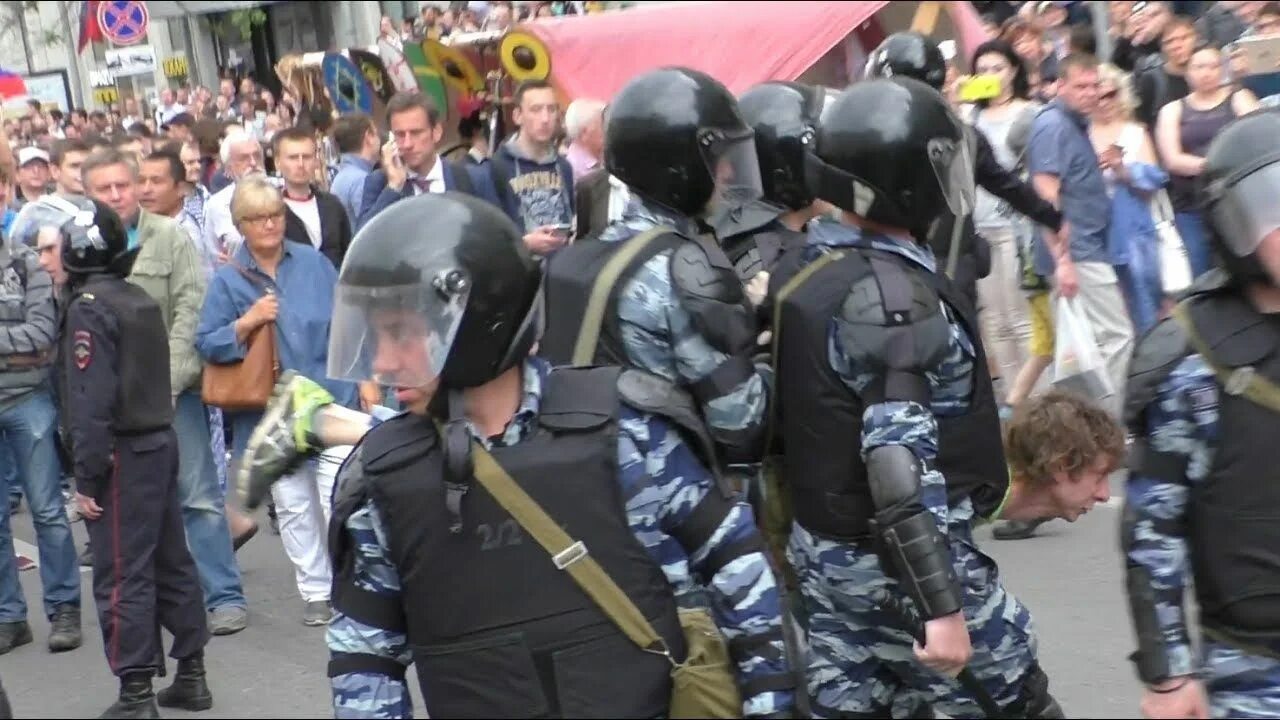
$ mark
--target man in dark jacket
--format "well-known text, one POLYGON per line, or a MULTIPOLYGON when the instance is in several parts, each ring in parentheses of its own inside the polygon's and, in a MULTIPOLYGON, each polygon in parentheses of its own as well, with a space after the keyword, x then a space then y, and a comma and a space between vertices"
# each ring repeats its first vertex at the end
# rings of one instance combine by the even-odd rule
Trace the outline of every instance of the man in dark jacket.
POLYGON ((308 242, 328 258, 336 267, 340 267, 352 237, 350 222, 340 200, 334 195, 315 186, 313 182, 317 163, 316 141, 312 132, 299 128, 291 128, 277 133, 272 140, 277 170, 284 182, 283 193, 286 205, 286 238, 298 242, 308 242))
POLYGON ((382 168, 370 173, 365 181, 359 219, 356 223, 356 231, 380 212, 401 199, 429 193, 440 193, 451 190, 473 195, 501 206, 489 182, 476 182, 468 168, 449 164, 436 151, 445 131, 439 110, 428 97, 419 93, 399 93, 390 100, 387 106, 388 123, 392 137, 382 148, 382 168))

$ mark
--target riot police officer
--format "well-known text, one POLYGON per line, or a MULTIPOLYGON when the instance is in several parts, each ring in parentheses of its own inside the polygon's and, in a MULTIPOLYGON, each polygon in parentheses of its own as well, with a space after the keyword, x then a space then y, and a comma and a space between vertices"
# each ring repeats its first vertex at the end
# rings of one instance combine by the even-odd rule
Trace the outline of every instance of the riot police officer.
POLYGON ((949 717, 975 717, 974 700, 910 660, 911 635, 872 601, 872 592, 882 588, 906 597, 924 621, 925 642, 915 655, 929 670, 955 676, 973 656, 972 671, 1010 717, 1062 717, 1036 661, 1028 611, 997 581, 994 561, 976 548, 971 530, 975 519, 994 512, 1008 486, 997 410, 970 303, 937 268, 924 238, 935 219, 944 212, 960 213, 972 201, 973 179, 963 128, 937 92, 914 79, 865 80, 848 88, 824 114, 808 164, 809 185, 815 195, 841 209, 841 220, 821 218, 809 226, 807 247, 785 254, 771 277, 771 294, 780 305, 776 362, 779 426, 795 518, 789 551, 809 617, 809 703, 816 716, 886 717, 897 698, 921 692, 949 717))
POLYGON ((803 226, 820 212, 805 184, 804 154, 809 150, 824 106, 828 100, 824 88, 791 82, 764 82, 750 89, 739 98, 740 111, 753 132, 760 166, 763 200, 779 210, 774 220, 756 230, 735 235, 719 233, 724 248, 743 282, 747 283, 761 272, 768 272, 785 250, 804 244, 803 226))
POLYGON ((765 368, 752 363, 758 332, 753 308, 727 256, 705 221, 751 203, 762 194, 753 134, 740 113, 735 99, 723 85, 704 73, 681 68, 665 68, 644 73, 627 84, 609 104, 606 119, 605 166, 628 186, 634 198, 622 216, 595 239, 564 248, 549 261, 546 280, 547 326, 539 352, 555 363, 618 364, 651 372, 691 392, 726 463, 757 460, 767 404, 765 368))
POLYGON ((172 427, 173 409, 168 383, 168 341, 159 306, 144 292, 125 280, 137 255, 120 218, 104 204, 82 199, 65 199, 71 212, 62 227, 62 263, 69 276, 69 297, 62 334, 63 413, 71 442, 78 503, 94 547, 113 550, 94 553, 94 589, 109 667, 120 679, 119 697, 103 717, 158 718, 157 704, 193 710, 209 709, 213 702, 205 681, 203 650, 208 638, 202 592, 187 544, 177 494, 177 443, 172 427), (171 654, 179 662, 174 685, 153 695, 151 680, 165 668, 159 627, 163 626, 175 636, 171 654))
POLYGON ((1126 584, 1138 648, 1133 657, 1139 678, 1146 685, 1141 710, 1149 718, 1218 717, 1280 717, 1280 553, 1280 485, 1273 444, 1280 429, 1280 324, 1280 217, 1275 199, 1280 191, 1280 153, 1274 144, 1280 130, 1280 114, 1265 112, 1242 117, 1220 131, 1207 152, 1202 177, 1207 228, 1224 270, 1203 275, 1172 315, 1142 339, 1132 360, 1125 413, 1136 447, 1131 460, 1121 538, 1127 567, 1126 584), (1194 651, 1184 617, 1183 594, 1188 556, 1204 637, 1194 651))
MULTIPOLYGON (((970 207, 962 213, 944 213, 929 233, 930 242, 945 271, 976 305, 976 281, 989 273, 991 265, 990 247, 973 226, 970 207)), ((1001 165, 984 134, 966 126, 965 130, 976 183, 991 194, 1007 202, 1016 211, 1056 233, 1062 230, 1062 214, 1049 202, 1039 197, 1034 188, 1001 165)), ((946 62, 938 45, 923 34, 914 31, 895 33, 886 38, 868 57, 866 77, 910 77, 925 83, 939 92, 943 92, 947 71, 946 62)))
MULTIPOLYGON (((764 716, 791 712, 793 691, 782 646, 779 597, 748 508, 723 491, 705 464, 712 448, 692 404, 655 377, 618 368, 552 368, 529 354, 540 332, 541 272, 509 219, 495 208, 460 194, 444 193, 400 202, 363 227, 342 265, 330 338, 329 376, 390 385, 407 412, 369 429, 340 473, 331 526, 335 616, 327 630, 335 712, 342 717, 407 717, 410 710, 404 667, 415 662, 428 712, 432 717, 585 716, 654 717, 669 714, 672 661, 684 655, 676 593, 707 592, 716 622, 727 637, 743 701, 732 713, 764 716), (671 657, 638 648, 565 570, 581 555, 552 554, 484 479, 496 465, 604 568, 672 651, 671 657), (696 451, 681 440, 681 431, 701 439, 696 451)), ((325 398, 307 378, 285 379, 254 435, 271 435, 301 453, 333 438, 314 422, 325 398)))

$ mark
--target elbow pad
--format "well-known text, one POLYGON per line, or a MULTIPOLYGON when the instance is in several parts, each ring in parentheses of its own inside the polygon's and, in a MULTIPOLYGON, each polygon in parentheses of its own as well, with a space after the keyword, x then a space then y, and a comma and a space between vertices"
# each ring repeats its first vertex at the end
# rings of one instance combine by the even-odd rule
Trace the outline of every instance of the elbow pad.
POLYGON ((877 509, 875 523, 882 565, 886 574, 896 579, 915 603, 922 617, 927 620, 949 615, 962 608, 962 597, 953 566, 946 536, 938 530, 935 519, 920 501, 921 463, 909 448, 891 445, 872 449, 867 458, 869 482, 874 503, 877 509))
MULTIPOLYGON (((1129 562, 1126 572, 1126 592, 1138 646, 1137 650, 1128 657, 1134 664, 1140 680, 1147 684, 1154 684, 1169 678, 1170 670, 1156 604, 1153 581, 1147 569, 1129 562)), ((1123 515, 1121 536, 1124 552, 1128 556, 1135 534, 1136 516, 1128 507, 1123 515)))
POLYGON ((946 536, 939 531, 932 515, 928 510, 923 510, 892 525, 881 524, 877 515, 877 524, 881 546, 881 557, 885 572, 896 579, 915 603, 922 618, 927 621, 955 613, 962 608, 962 596, 952 564, 946 536))

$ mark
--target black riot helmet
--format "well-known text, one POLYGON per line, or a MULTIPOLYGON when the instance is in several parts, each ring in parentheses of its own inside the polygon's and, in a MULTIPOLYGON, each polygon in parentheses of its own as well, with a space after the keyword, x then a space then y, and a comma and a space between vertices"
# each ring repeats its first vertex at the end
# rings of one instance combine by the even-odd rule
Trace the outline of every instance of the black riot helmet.
POLYGON ((813 154, 807 157, 807 181, 816 196, 867 220, 892 227, 908 229, 919 238, 926 234, 930 225, 947 210, 959 218, 971 212, 974 202, 974 169, 962 126, 939 93, 922 83, 909 78, 864 80, 845 89, 824 113, 813 154))
POLYGON ((526 358, 540 331, 540 270, 511 220, 495 207, 466 195, 451 192, 423 195, 399 201, 368 222, 354 238, 340 270, 330 334, 328 376, 335 379, 376 382, 394 387, 421 387, 439 379, 441 387, 458 390, 484 384, 526 358))
POLYGON ((640 196, 689 217, 706 217, 719 206, 744 204, 761 196, 760 179, 752 132, 739 111, 736 99, 722 84, 704 73, 684 68, 664 68, 641 74, 624 86, 606 108, 604 160, 607 170, 640 196))
POLYGON ((44 195, 24 208, 14 223, 14 240, 36 247, 40 232, 56 232, 61 236, 61 260, 63 267, 73 281, 94 274, 108 274, 124 277, 129 275, 140 248, 130 246, 127 230, 119 216, 105 204, 79 196, 44 195))
POLYGON ((1199 179, 1202 185, 1207 226, 1211 240, 1227 272, 1238 282, 1258 281, 1280 284, 1266 272, 1257 255, 1259 248, 1268 235, 1280 230, 1280 149, 1276 149, 1276 140, 1280 135, 1280 114, 1274 111, 1252 113, 1235 120, 1217 133, 1205 156, 1205 165, 1199 179))
POLYGON ((751 89, 739 98, 739 106, 745 119, 754 132, 756 149, 760 165, 763 194, 765 200, 791 210, 800 210, 810 206, 815 198, 805 184, 804 155, 811 150, 824 105, 825 92, 822 88, 791 82, 766 82, 751 89))
POLYGON ((944 87, 946 75, 946 61, 940 48, 935 42, 919 32, 910 31, 895 33, 889 36, 870 54, 866 67, 865 75, 867 79, 875 78, 908 77, 921 81, 939 91, 944 87))

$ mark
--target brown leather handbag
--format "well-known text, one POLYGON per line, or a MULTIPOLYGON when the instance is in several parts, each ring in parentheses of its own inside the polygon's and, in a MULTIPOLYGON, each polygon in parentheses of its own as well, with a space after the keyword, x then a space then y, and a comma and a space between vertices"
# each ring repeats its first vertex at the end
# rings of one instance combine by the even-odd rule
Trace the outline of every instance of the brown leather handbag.
POLYGON ((263 410, 269 399, 280 369, 275 343, 274 323, 267 323, 252 331, 247 339, 247 348, 243 360, 227 364, 206 364, 203 370, 202 383, 202 398, 205 403, 229 411, 263 410))
MULTIPOLYGON (((246 339, 246 350, 243 360, 225 364, 206 363, 202 377, 202 398, 205 404, 217 407, 227 411, 241 411, 264 410, 280 372, 280 368, 275 338, 275 322, 269 322, 253 330, 246 339)), ((236 269, 244 275, 251 283, 262 286, 269 293, 270 289, 237 264, 236 269)))

